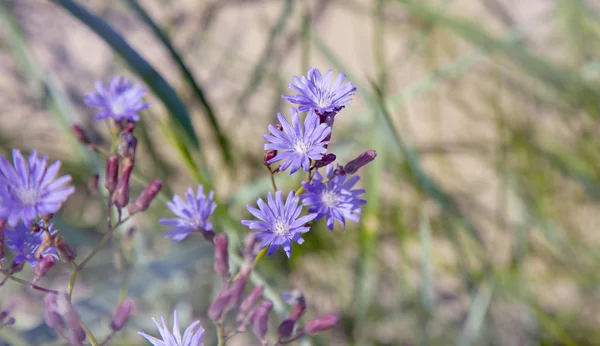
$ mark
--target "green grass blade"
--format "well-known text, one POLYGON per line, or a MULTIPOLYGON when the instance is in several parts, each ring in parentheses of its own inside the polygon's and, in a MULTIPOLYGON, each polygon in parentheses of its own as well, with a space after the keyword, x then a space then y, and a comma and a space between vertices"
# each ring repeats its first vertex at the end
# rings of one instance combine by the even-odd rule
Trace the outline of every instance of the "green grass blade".
POLYGON ((482 284, 472 303, 469 313, 459 340, 457 344, 459 346, 468 346, 474 344, 483 326, 492 296, 492 289, 485 284, 482 284))
POLYGON ((203 90, 195 79, 192 73, 188 68, 178 52, 172 44, 167 36, 144 9, 137 0, 127 0, 128 4, 137 14, 150 28, 159 41, 164 45, 179 68, 182 75, 189 86, 196 96, 201 105, 210 124, 216 136, 219 143, 224 160, 228 165, 232 165, 232 158, 229 140, 221 128, 218 121, 214 110, 207 99, 203 90))
POLYGON ((105 41, 115 52, 120 55, 133 71, 141 77, 152 90, 161 100, 169 111, 171 116, 175 121, 185 132, 193 146, 198 149, 200 148, 200 141, 196 135, 192 121, 186 108, 173 89, 161 75, 143 58, 113 29, 102 19, 88 11, 73 0, 51 0, 55 3, 61 6, 93 31, 105 41))

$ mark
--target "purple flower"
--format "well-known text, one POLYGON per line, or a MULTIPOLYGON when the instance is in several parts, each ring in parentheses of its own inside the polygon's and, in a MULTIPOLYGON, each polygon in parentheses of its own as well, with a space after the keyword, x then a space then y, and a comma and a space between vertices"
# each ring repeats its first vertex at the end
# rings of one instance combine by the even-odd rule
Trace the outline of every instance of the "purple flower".
POLYGON ((362 189, 351 189, 359 181, 359 176, 334 175, 334 164, 330 164, 327 168, 327 182, 319 172, 316 172, 311 183, 302 182, 306 192, 301 195, 303 205, 309 207, 308 212, 317 213, 317 219, 326 217, 327 226, 332 231, 335 219, 339 220, 345 228, 345 220, 346 218, 357 223, 360 219, 361 207, 366 201, 358 197, 366 191, 362 189), (347 176, 350 179, 346 180, 347 176))
POLYGON ((173 333, 168 328, 165 319, 161 316, 162 327, 153 317, 152 319, 160 334, 161 338, 160 340, 143 332, 139 331, 138 334, 147 339, 153 346, 203 346, 201 340, 205 329, 200 325, 200 321, 193 322, 185 331, 183 337, 181 335, 178 323, 178 315, 176 309, 174 312, 173 333))
POLYGON ((71 175, 66 175, 56 179, 61 163, 57 161, 46 168, 47 156, 38 159, 35 149, 30 155, 27 164, 19 150, 13 149, 13 159, 14 167, 4 157, 0 156, 0 199, 7 214, 9 224, 14 227, 21 219, 26 224, 30 224, 38 214, 52 214, 58 211, 62 204, 74 191, 74 186, 64 186, 71 181, 71 175))
POLYGON ((305 171, 309 171, 310 165, 310 160, 320 160, 327 151, 326 145, 329 141, 324 139, 330 134, 331 128, 324 124, 320 124, 319 117, 312 111, 308 113, 305 120, 303 129, 299 119, 298 112, 295 108, 291 108, 291 115, 292 125, 285 119, 281 113, 277 115, 283 129, 281 130, 269 124, 268 128, 271 133, 263 136, 269 143, 264 144, 264 150, 277 150, 277 155, 266 162, 269 164, 284 160, 286 161, 281 165, 280 170, 283 171, 290 167, 290 174, 295 173, 301 166, 305 171))
MULTIPOLYGON (((42 243, 46 231, 39 231, 35 233, 29 228, 22 223, 20 223, 11 230, 9 227, 5 228, 5 242, 11 250, 15 252, 16 256, 14 260, 15 265, 27 261, 33 268, 41 261, 35 256, 42 243)), ((58 259, 57 251, 55 247, 49 247, 44 250, 40 256, 40 258, 47 255, 51 255, 56 259, 58 259)), ((57 233, 52 231, 50 225, 49 229, 52 234, 57 233)))
POLYGON ((302 244, 304 241, 300 235, 309 231, 310 228, 304 225, 316 218, 317 214, 310 214, 305 216, 299 217, 302 210, 302 206, 298 204, 300 199, 294 195, 294 191, 290 192, 284 204, 281 191, 276 191, 274 200, 270 192, 267 197, 268 205, 260 198, 256 201, 259 209, 247 204, 248 211, 261 221, 253 220, 241 220, 242 224, 253 230, 263 230, 256 233, 256 237, 261 243, 261 249, 269 246, 268 255, 271 256, 280 245, 285 252, 288 258, 291 257, 292 247, 292 241, 302 244))
POLYGON ((107 89, 101 81, 95 81, 95 86, 96 92, 86 94, 84 102, 88 105, 94 107, 101 108, 101 112, 96 115, 95 120, 101 120, 111 118, 120 123, 123 119, 130 121, 140 121, 139 112, 151 106, 147 103, 143 102, 142 98, 147 91, 143 88, 134 84, 129 80, 122 77, 116 77, 111 79, 107 89))
POLYGON ((202 185, 199 185, 195 197, 193 191, 189 186, 186 196, 187 202, 175 194, 172 202, 167 202, 167 206, 178 218, 171 218, 161 219, 159 222, 163 225, 174 227, 175 228, 165 234, 165 238, 172 237, 172 242, 178 242, 187 237, 190 233, 195 231, 208 232, 212 232, 212 223, 208 220, 209 216, 213 213, 217 205, 213 200, 213 191, 208 192, 208 197, 204 194, 202 185))
POLYGON ((319 70, 315 68, 311 68, 307 74, 308 78, 303 76, 299 78, 295 76, 292 77, 292 83, 287 87, 301 94, 293 95, 294 96, 286 95, 281 96, 288 101, 299 105, 299 110, 303 112, 313 110, 322 115, 326 113, 336 113, 351 101, 351 96, 356 92, 356 87, 350 82, 342 84, 346 76, 344 73, 340 73, 332 85, 330 85, 333 70, 329 70, 323 78, 319 70))

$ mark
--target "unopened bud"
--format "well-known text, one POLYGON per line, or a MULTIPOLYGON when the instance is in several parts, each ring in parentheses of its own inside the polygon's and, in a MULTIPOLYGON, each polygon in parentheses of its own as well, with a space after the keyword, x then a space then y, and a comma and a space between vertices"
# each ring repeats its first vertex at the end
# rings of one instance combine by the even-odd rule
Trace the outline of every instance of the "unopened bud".
POLYGON ((123 158, 129 158, 133 160, 135 157, 135 153, 137 145, 137 139, 133 134, 129 132, 124 131, 119 134, 120 139, 120 143, 119 143, 116 151, 119 156, 123 158))
POLYGON ((208 313, 208 317, 214 322, 218 321, 225 312, 231 297, 231 292, 228 290, 223 290, 216 298, 209 308, 208 313))
POLYGON ((263 164, 265 165, 269 165, 269 163, 267 163, 277 155, 277 151, 275 150, 268 150, 264 152, 266 153, 265 154, 263 158, 263 164))
POLYGON ((332 153, 331 153, 324 155, 322 158, 314 163, 314 168, 319 168, 324 167, 328 165, 336 160, 336 155, 332 153))
POLYGON ((89 178, 88 183, 88 188, 92 196, 97 196, 99 192, 98 188, 99 180, 99 176, 98 174, 94 174, 89 178))
POLYGON ((66 242, 62 236, 56 236, 54 239, 54 245, 58 251, 59 254, 62 260, 68 263, 72 262, 75 259, 76 255, 76 250, 66 242))
POLYGON ((339 323, 340 317, 336 314, 328 314, 312 320, 307 321, 304 328, 305 332, 309 334, 315 334, 332 328, 339 323))
POLYGON ((215 236, 214 241, 214 268, 215 272, 225 279, 228 279, 230 275, 229 270, 228 245, 228 240, 227 235, 223 233, 220 233, 215 236))
POLYGON ((282 322, 281 323, 278 328, 278 333, 280 340, 283 340, 288 339, 292 335, 296 321, 291 319, 287 319, 282 322))
POLYGON ((45 276, 54 265, 56 263, 56 259, 51 255, 46 255, 39 261, 35 267, 33 282, 37 282, 38 281, 45 276))
POLYGON ((81 327, 79 315, 70 303, 66 302, 64 307, 66 311, 65 311, 64 315, 67 324, 71 331, 69 339, 70 342, 75 345, 82 345, 83 341, 85 340, 86 336, 84 329, 81 327))
POLYGON ((122 208, 126 206, 129 202, 129 182, 130 178, 133 168, 133 160, 127 158, 123 160, 121 170, 121 175, 118 182, 115 190, 112 196, 112 203, 118 208, 122 208))
POLYGON ((130 122, 132 121, 128 122, 123 130, 124 132, 131 133, 135 130, 135 122, 130 122))
POLYGON ((258 306, 254 312, 252 319, 252 328, 255 335, 261 340, 263 340, 268 330, 269 316, 272 310, 273 306, 273 301, 266 299, 261 302, 258 306))
POLYGON ((240 303, 241 302, 246 285, 249 276, 249 272, 245 273, 241 272, 237 279, 234 281, 228 291, 230 291, 230 299, 227 308, 227 312, 235 308, 239 307, 240 303))
POLYGON ((107 190, 111 193, 115 190, 117 184, 118 178, 119 159, 117 155, 110 155, 107 160, 106 166, 105 181, 105 186, 107 190))
POLYGON ((350 175, 355 173, 362 167, 373 161, 377 157, 377 152, 374 150, 369 150, 363 153, 362 153, 353 160, 349 162, 344 166, 344 170, 346 174, 350 175))
POLYGON ((147 210, 151 203, 160 191, 162 188, 162 181, 158 179, 154 179, 148 184, 144 190, 136 200, 133 206, 133 210, 129 211, 135 211, 139 212, 147 210))
POLYGON ((91 144, 91 142, 89 138, 82 128, 78 125, 72 125, 71 128, 72 131, 77 140, 82 144, 87 145, 91 144))
POLYGON ((44 299, 45 317, 45 321, 48 326, 49 327, 58 331, 62 331, 64 327, 64 321, 60 315, 57 311, 57 299, 56 294, 50 293, 45 295, 44 299))
POLYGON ((120 331, 124 327, 132 313, 134 306, 133 300, 129 299, 125 299, 119 306, 114 316, 111 321, 110 326, 111 330, 116 331, 114 332, 120 331))
POLYGON ((260 298, 261 298, 264 292, 264 286, 260 285, 255 287, 246 297, 242 302, 240 306, 240 310, 236 320, 241 321, 244 317, 251 309, 258 300, 260 298))

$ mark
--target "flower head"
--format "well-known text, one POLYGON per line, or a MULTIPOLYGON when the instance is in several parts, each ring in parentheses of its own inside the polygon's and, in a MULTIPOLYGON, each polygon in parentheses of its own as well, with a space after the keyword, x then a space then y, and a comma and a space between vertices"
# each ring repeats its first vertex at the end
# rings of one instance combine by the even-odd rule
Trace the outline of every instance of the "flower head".
MULTIPOLYGON (((45 235, 44 231, 33 232, 33 231, 22 223, 19 224, 11 229, 7 227, 5 230, 5 242, 11 250, 15 252, 16 256, 14 260, 15 265, 27 261, 33 268, 40 262, 40 258, 49 255, 58 260, 57 249, 52 246, 48 247, 38 256, 36 256, 39 249, 42 244, 45 235)), ((52 231, 50 225, 49 229, 52 234, 57 233, 52 231)))
POLYGON ((199 185, 195 196, 190 186, 185 196, 187 201, 176 195, 175 195, 172 202, 167 202, 167 206, 178 218, 171 218, 161 219, 160 224, 173 227, 175 228, 165 234, 165 238, 171 237, 173 242, 178 242, 187 237, 190 233, 195 231, 208 232, 212 232, 212 224, 208 219, 215 209, 217 205, 213 200, 213 191, 209 191, 208 196, 205 196, 202 185, 199 185))
POLYGON ((174 311, 173 333, 168 328, 165 319, 161 316, 162 327, 153 317, 152 319, 158 330, 162 339, 158 339, 143 332, 139 331, 138 334, 147 339, 153 346, 202 346, 201 340, 205 329, 200 325, 200 321, 193 322, 185 331, 183 337, 181 335, 178 323, 178 316, 177 311, 174 311))
POLYGON ((130 121, 140 121, 139 112, 151 106, 147 103, 143 102, 142 98, 146 91, 144 88, 134 84, 129 80, 122 77, 116 77, 111 79, 107 89, 100 80, 94 83, 96 92, 88 93, 85 97, 84 102, 88 105, 94 107, 101 108, 101 112, 96 115, 95 120, 101 120, 111 118, 120 123, 123 119, 130 121))
POLYGON ((28 225, 40 214, 51 214, 57 212, 63 203, 74 191, 74 186, 64 186, 71 181, 71 175, 66 175, 56 179, 61 163, 57 161, 47 167, 47 155, 38 159, 35 149, 30 155, 27 164, 19 150, 13 149, 13 158, 14 168, 6 158, 0 156, 0 200, 7 215, 9 224, 14 227, 21 220, 28 225))
POLYGON ((305 171, 309 171, 310 165, 310 160, 320 160, 327 151, 326 145, 329 141, 324 139, 330 134, 331 128, 324 124, 320 124, 318 116, 312 111, 308 113, 305 120, 303 129, 299 119, 298 112, 295 108, 291 108, 291 115, 292 125, 285 119, 281 113, 278 113, 278 118, 282 126, 281 130, 270 124, 268 128, 271 133, 263 136, 269 142, 264 145, 264 150, 277 150, 276 156, 267 161, 268 164, 284 160, 286 161, 281 165, 280 170, 283 171, 290 167, 290 174, 295 173, 301 166, 305 171))
POLYGON ((359 176, 335 175, 335 171, 334 164, 330 164, 327 168, 327 177, 328 181, 324 182, 323 176, 317 171, 311 183, 302 182, 306 192, 301 195, 302 200, 302 204, 309 207, 308 211, 312 213, 317 213, 317 219, 326 217, 327 226, 332 231, 335 219, 341 222, 344 227, 346 218, 356 222, 360 221, 361 206, 367 203, 358 196, 366 191, 359 189, 352 190, 352 187, 359 181, 359 176))
POLYGON ((242 224, 253 230, 262 230, 256 233, 256 237, 261 243, 261 249, 269 246, 268 253, 269 256, 275 252, 280 245, 289 259, 291 255, 292 249, 292 241, 301 244, 304 242, 300 235, 309 231, 310 228, 304 225, 316 218, 317 214, 310 214, 305 216, 299 217, 302 210, 302 205, 298 205, 300 197, 296 197, 294 191, 290 192, 284 204, 281 191, 277 191, 274 199, 271 193, 268 194, 266 203, 260 198, 256 201, 259 209, 247 204, 248 211, 261 221, 253 220, 241 220, 242 224))
POLYGON ((351 96, 355 94, 356 88, 351 82, 343 83, 346 76, 343 72, 339 74, 332 85, 330 84, 333 70, 329 70, 324 77, 317 68, 311 68, 308 72, 306 77, 299 77, 293 76, 292 83, 287 87, 301 94, 293 95, 294 96, 286 95, 281 96, 288 101, 299 105, 299 110, 303 112, 313 110, 322 115, 326 113, 336 113, 351 101, 351 96))

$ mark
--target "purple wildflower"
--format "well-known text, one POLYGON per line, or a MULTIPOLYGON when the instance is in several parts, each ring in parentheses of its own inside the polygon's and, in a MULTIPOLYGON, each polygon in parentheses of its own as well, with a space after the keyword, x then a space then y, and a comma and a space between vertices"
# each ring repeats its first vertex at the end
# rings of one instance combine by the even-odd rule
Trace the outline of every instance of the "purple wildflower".
POLYGON ((309 227, 304 225, 316 218, 317 214, 310 214, 305 216, 299 217, 302 210, 302 206, 298 205, 299 197, 296 197, 294 191, 290 192, 284 204, 281 191, 276 191, 274 200, 270 192, 267 197, 268 203, 259 198, 257 202, 259 209, 247 204, 248 211, 261 221, 253 220, 241 220, 242 224, 253 230, 263 230, 256 233, 256 238, 261 241, 261 249, 269 246, 268 255, 271 256, 280 245, 285 252, 288 258, 291 257, 292 247, 292 240, 301 245, 304 241, 300 235, 309 231, 309 227))
POLYGON ((71 175, 66 175, 55 179, 59 170, 61 163, 57 161, 47 167, 47 156, 43 156, 39 160, 35 149, 30 155, 27 164, 19 150, 12 149, 14 167, 4 157, 0 156, 0 199, 7 214, 9 224, 14 227, 21 220, 28 225, 40 214, 52 214, 58 211, 62 204, 74 191, 74 186, 64 186, 71 181, 71 175))
POLYGON ((306 192, 301 195, 302 200, 302 204, 309 207, 308 211, 312 213, 317 213, 317 220, 325 216, 328 228, 332 230, 334 226, 334 220, 337 219, 345 226, 345 219, 347 218, 355 222, 360 221, 361 206, 367 203, 358 196, 366 191, 359 189, 352 190, 352 187, 359 181, 359 175, 353 176, 346 180, 347 175, 334 175, 335 168, 333 163, 327 166, 327 182, 317 170, 311 184, 302 182, 306 192))
POLYGON ((178 323, 178 315, 176 309, 174 312, 173 333, 168 328, 165 319, 161 316, 162 327, 153 317, 152 319, 160 334, 161 338, 160 340, 143 332, 139 331, 138 334, 147 339, 153 346, 203 346, 201 340, 205 329, 200 325, 200 321, 193 322, 185 331, 183 337, 181 335, 178 323))
POLYGON ((287 121, 280 112, 278 118, 282 126, 281 130, 271 125, 267 126, 271 133, 263 136, 269 143, 264 144, 264 150, 277 150, 276 156, 267 161, 268 164, 284 160, 286 161, 281 165, 280 170, 283 171, 290 167, 290 174, 294 173, 301 167, 308 172, 310 168, 310 160, 320 160, 327 151, 326 146, 329 141, 324 139, 330 134, 331 128, 324 124, 320 124, 318 116, 312 111, 308 113, 305 120, 303 129, 299 118, 297 109, 291 107, 291 115, 292 125, 287 121))
MULTIPOLYGON (((8 226, 5 230, 5 242, 12 251, 16 253, 14 260, 15 265, 27 261, 31 267, 35 267, 40 261, 36 256, 38 250, 42 243, 45 233, 44 231, 39 231, 36 233, 22 223, 20 223, 11 230, 8 226)), ((39 258, 49 255, 58 260, 58 257, 56 248, 51 246, 45 249, 39 258)), ((52 234, 57 233, 52 231, 50 225, 49 229, 52 234)))
POLYGON ((128 79, 121 77, 116 77, 111 79, 107 89, 100 80, 94 83, 96 92, 86 94, 84 102, 88 105, 94 107, 101 108, 101 112, 96 115, 95 120, 101 120, 111 118, 120 123, 123 119, 130 121, 139 121, 140 119, 138 112, 150 107, 149 103, 144 103, 142 99, 147 90, 134 84, 128 79))
POLYGON ((333 70, 329 70, 324 77, 317 68, 311 68, 307 74, 308 78, 303 76, 299 78, 296 76, 292 76, 292 83, 287 87, 301 94, 293 95, 294 96, 286 95, 281 96, 288 101, 299 105, 299 110, 303 112, 313 110, 322 116, 326 113, 336 113, 351 101, 351 96, 356 92, 356 87, 350 82, 342 84, 346 76, 343 72, 339 74, 332 85, 330 84, 333 70))
POLYGON ((178 218, 166 218, 159 221, 162 225, 174 227, 175 228, 165 234, 165 238, 172 237, 172 242, 178 242, 187 237, 190 233, 195 231, 208 232, 212 232, 212 224, 208 219, 215 209, 217 205, 213 200, 214 192, 209 190, 208 197, 204 194, 202 185, 199 185, 195 197, 193 191, 189 186, 186 196, 187 202, 180 197, 175 195, 172 202, 167 202, 167 206, 178 218))

